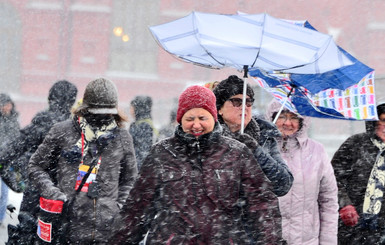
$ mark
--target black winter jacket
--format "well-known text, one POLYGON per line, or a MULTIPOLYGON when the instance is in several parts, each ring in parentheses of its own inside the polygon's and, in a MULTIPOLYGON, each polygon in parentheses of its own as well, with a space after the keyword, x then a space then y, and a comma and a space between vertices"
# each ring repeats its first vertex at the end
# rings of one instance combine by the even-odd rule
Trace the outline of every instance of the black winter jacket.
MULTIPOLYGON (((292 174, 286 163, 282 158, 278 146, 277 139, 281 134, 274 124, 265 120, 255 117, 254 116, 243 132, 256 141, 254 144, 249 144, 241 139, 241 142, 246 144, 254 154, 256 160, 269 180, 273 183, 274 193, 278 196, 283 196, 288 193, 292 185, 294 179, 292 174)), ((238 139, 235 135, 230 132, 227 126, 223 122, 224 134, 227 136, 238 139)))
POLYGON ((148 231, 146 241, 151 244, 281 244, 281 226, 277 198, 273 193, 271 183, 265 176, 249 150, 237 141, 221 135, 221 128, 218 123, 213 132, 201 136, 197 139, 192 135, 184 133, 180 125, 176 130, 175 136, 161 141, 153 146, 149 154, 144 161, 139 177, 130 194, 127 204, 123 209, 124 219, 124 225, 121 230, 114 238, 113 244, 137 244, 148 231), (251 238, 246 234, 252 234, 251 238))
POLYGON ((374 124, 377 122, 367 122, 367 132, 354 135, 348 138, 339 148, 334 155, 332 161, 338 185, 339 206, 342 208, 348 205, 353 205, 360 217, 357 225, 353 227, 347 226, 339 219, 338 239, 340 244, 385 244, 385 204, 383 201, 378 221, 378 228, 372 231, 363 225, 362 217, 364 197, 370 174, 376 159, 379 149, 372 143, 371 139, 381 140, 375 133, 375 129, 374 124))

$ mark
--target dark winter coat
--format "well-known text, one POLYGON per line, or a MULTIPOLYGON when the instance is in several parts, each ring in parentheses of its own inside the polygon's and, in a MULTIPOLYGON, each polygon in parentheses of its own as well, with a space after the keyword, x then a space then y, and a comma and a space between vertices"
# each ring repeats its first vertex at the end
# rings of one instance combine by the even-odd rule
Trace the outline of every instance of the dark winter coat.
POLYGON ((356 226, 352 227, 345 226, 341 220, 339 220, 339 226, 338 237, 340 244, 385 244, 385 204, 383 201, 378 220, 378 230, 371 230, 363 227, 362 217, 364 197, 370 174, 376 159, 379 149, 371 142, 372 138, 382 141, 375 133, 375 129, 374 124, 377 122, 367 122, 367 132, 354 135, 348 138, 340 147, 333 156, 332 163, 335 173, 339 190, 338 189, 339 201, 339 207, 342 208, 348 205, 353 205, 360 217, 359 222, 356 226))
POLYGON ((130 125, 129 130, 129 132, 133 139, 133 141, 138 168, 139 170, 141 166, 144 159, 150 150, 152 145, 154 142, 153 138, 154 130, 151 119, 146 119, 148 120, 140 120, 136 121, 130 125))
POLYGON ((15 109, 12 109, 10 115, 4 115, 0 112, 0 149, 6 148, 8 145, 8 143, 19 135, 20 126, 18 120, 18 112, 15 111, 15 109))
POLYGON ((45 136, 54 124, 68 119, 70 115, 70 110, 75 101, 77 93, 77 88, 71 83, 63 80, 55 83, 49 90, 48 101, 49 106, 47 110, 42 111, 36 114, 29 125, 20 130, 20 135, 12 140, 6 147, 0 150, 0 164, 8 167, 0 168, 0 174, 3 179, 12 190, 16 192, 23 192, 23 197, 20 208, 19 215, 19 225, 10 229, 8 234, 9 238, 8 243, 10 245, 14 244, 23 245, 32 243, 36 233, 36 216, 39 210, 39 194, 34 186, 28 183, 27 168, 30 157, 36 150, 43 141, 45 136), (14 171, 9 171, 11 169, 14 171))
MULTIPOLYGON (((258 162, 266 176, 272 183, 274 188, 273 191, 278 196, 282 196, 289 192, 293 182, 293 176, 284 160, 282 158, 278 146, 276 138, 281 135, 279 131, 274 124, 254 116, 243 132, 253 138, 256 142, 256 144, 249 144, 243 140, 239 140, 248 146, 253 153, 257 162, 258 162)), ((224 134, 227 136, 239 139, 230 133, 228 127, 223 122, 224 134)))
MULTIPOLYGON (((100 193, 94 204, 94 199, 89 198, 85 192, 80 192, 75 195, 75 184, 77 177, 80 160, 80 156, 70 154, 73 147, 81 137, 81 130, 76 118, 64 121, 53 126, 44 140, 37 150, 31 158, 28 171, 30 180, 38 189, 41 196, 48 199, 61 199, 58 197, 66 197, 69 202, 74 200, 73 205, 67 213, 63 214, 63 219, 67 218, 70 222, 69 231, 67 237, 71 242, 79 242, 87 244, 93 241, 106 243, 111 235, 115 226, 119 220, 119 207, 123 205, 128 196, 130 190, 137 175, 137 168, 131 138, 126 130, 121 128, 116 128, 112 137, 108 138, 105 145, 101 142, 95 142, 89 144, 96 144, 100 153, 101 163, 96 179, 99 183, 100 187, 100 193)), ((84 156, 84 164, 90 165, 92 158, 89 153, 84 156)))
POLYGON ((216 124, 213 132, 200 136, 197 140, 194 136, 184 133, 180 125, 176 130, 174 137, 168 138, 154 145, 144 162, 138 179, 131 192, 129 200, 123 210, 124 218, 124 226, 115 237, 113 244, 137 244, 147 232, 146 243, 152 244, 280 244, 281 237, 279 217, 277 197, 271 191, 272 187, 247 147, 235 140, 222 136, 220 124, 216 124), (246 235, 252 233, 252 238, 246 235))

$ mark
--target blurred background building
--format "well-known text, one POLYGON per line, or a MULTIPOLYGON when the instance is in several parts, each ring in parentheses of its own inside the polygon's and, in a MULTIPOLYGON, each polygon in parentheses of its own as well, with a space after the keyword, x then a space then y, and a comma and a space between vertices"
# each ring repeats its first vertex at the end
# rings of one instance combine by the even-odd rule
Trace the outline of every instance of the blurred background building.
MULTIPOLYGON (((179 61, 158 47, 147 26, 161 24, 184 16, 193 11, 234 14, 238 11, 249 13, 258 13, 265 12, 275 17, 296 20, 307 20, 320 31, 332 35, 336 43, 364 63, 376 70, 376 92, 377 102, 385 102, 385 46, 382 42, 385 38, 385 2, 381 0, 362 1, 358 0, 326 0, 322 1, 314 0, 277 0, 271 1, 253 0, 64 0, 0 0, 0 91, 9 93, 15 101, 19 112, 22 126, 27 125, 35 114, 46 107, 48 90, 56 80, 66 79, 78 85, 80 97, 87 83, 100 76, 107 77, 117 84, 119 92, 121 109, 127 109, 130 101, 137 95, 150 95, 154 100, 153 113, 154 123, 159 127, 169 122, 169 114, 175 99, 186 86, 224 79, 230 74, 243 74, 230 68, 222 70, 212 70, 179 61)), ((338 120, 314 119, 310 134, 325 144, 330 154, 334 153, 339 144, 351 134, 364 130, 364 122, 351 122, 338 120)), ((255 87, 257 94, 256 112, 263 114, 266 105, 271 99, 271 95, 255 87)))

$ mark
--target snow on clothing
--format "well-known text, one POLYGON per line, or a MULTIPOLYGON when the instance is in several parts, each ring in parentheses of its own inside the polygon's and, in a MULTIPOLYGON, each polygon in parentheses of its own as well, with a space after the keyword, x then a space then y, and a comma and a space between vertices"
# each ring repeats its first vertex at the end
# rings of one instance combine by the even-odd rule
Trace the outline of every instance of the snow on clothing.
POLYGON ((46 135, 54 124, 68 119, 70 115, 70 109, 75 101, 77 93, 77 88, 70 82, 63 80, 55 83, 51 88, 49 92, 48 99, 49 108, 36 114, 29 125, 20 130, 20 135, 9 143, 6 148, 0 150, 0 165, 11 164, 14 171, 0 171, 1 176, 8 186, 16 192, 23 192, 23 196, 18 217, 19 223, 16 230, 9 229, 8 236, 8 245, 16 244, 18 245, 31 244, 36 235, 36 224, 37 220, 36 216, 39 210, 39 199, 40 195, 36 189, 32 184, 28 183, 27 170, 28 163, 31 156, 43 141, 46 135), (21 174, 21 180, 17 180, 20 176, 17 175, 21 174))
MULTIPOLYGON (((18 112, 16 112, 14 104, 10 97, 6 94, 0 94, 0 108, 9 103, 13 104, 9 115, 5 115, 0 112, 0 149, 6 148, 9 141, 17 137, 18 137, 20 128, 18 120, 18 112)), ((4 181, 1 179, 0 204, 0 224, 4 220, 6 213, 7 204, 8 200, 8 188, 4 181)))
POLYGON ((161 141, 154 145, 144 162, 138 179, 131 191, 127 205, 123 208, 124 220, 124 226, 114 238, 113 244, 137 244, 148 231, 147 240, 148 244, 252 244, 246 234, 245 229, 253 235, 254 244, 280 244, 281 238, 277 197, 270 191, 272 187, 248 149, 237 141, 221 135, 221 127, 217 122, 214 130, 196 139, 193 135, 183 132, 182 127, 178 126, 173 137, 161 141))
POLYGON ((78 173, 81 154, 75 146, 81 136, 81 130, 76 116, 74 118, 54 125, 38 149, 31 158, 28 171, 30 179, 37 187, 42 197, 55 200, 65 199, 70 200, 75 199, 72 209, 67 214, 67 218, 71 221, 67 239, 72 242, 89 243, 95 242, 107 243, 119 219, 120 206, 124 205, 137 174, 137 170, 131 137, 125 129, 117 128, 110 134, 99 138, 94 142, 89 142, 89 148, 94 150, 86 152, 83 159, 85 165, 90 165, 96 150, 101 158, 101 163, 96 177, 100 187, 100 193, 94 205, 94 199, 89 198, 86 192, 75 193, 75 184, 78 173))
MULTIPOLYGON (((269 180, 272 182, 274 188, 273 191, 277 196, 284 196, 290 189, 293 182, 293 177, 285 161, 283 160, 279 151, 277 142, 275 138, 281 135, 279 131, 274 124, 260 118, 254 117, 246 127, 244 133, 249 135, 258 142, 258 143, 255 149, 250 149, 253 153, 256 160, 269 180)), ((225 123, 221 124, 224 129, 224 135, 230 137, 234 138, 234 135, 230 131, 225 123)), ((224 122, 220 117, 219 121, 224 122)))
POLYGON ((359 216, 359 220, 357 226, 346 226, 340 219, 339 224, 339 231, 338 238, 340 244, 384 244, 385 238, 385 210, 383 202, 377 221, 377 228, 372 230, 367 226, 365 226, 363 211, 364 198, 369 178, 379 150, 374 144, 372 139, 376 139, 381 142, 381 140, 375 133, 375 127, 376 121, 372 122, 366 122, 367 129, 365 133, 356 134, 348 138, 340 147, 333 156, 332 163, 335 170, 339 191, 339 207, 342 208, 348 205, 354 206, 359 216))
MULTIPOLYGON (((291 189, 285 196, 279 197, 279 203, 282 219, 283 238, 290 244, 337 244, 338 204, 337 194, 338 192, 336 181, 332 166, 323 145, 307 137, 307 131, 310 125, 310 118, 303 117, 302 127, 297 132, 290 136, 285 141, 282 137, 278 137, 278 141, 282 156, 286 161, 294 177, 293 185, 291 189)), ((267 110, 267 118, 272 119, 274 112, 278 112, 281 104, 277 102, 270 104, 267 110)))

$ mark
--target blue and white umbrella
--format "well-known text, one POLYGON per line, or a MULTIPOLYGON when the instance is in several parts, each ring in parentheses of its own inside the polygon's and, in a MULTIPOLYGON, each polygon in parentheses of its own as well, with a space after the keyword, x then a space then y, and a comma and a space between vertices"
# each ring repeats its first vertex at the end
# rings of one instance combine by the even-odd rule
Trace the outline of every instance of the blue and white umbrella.
MULTIPOLYGON (((358 120, 378 120, 377 116, 375 94, 374 70, 361 62, 340 47, 338 47, 340 51, 346 55, 353 63, 353 65, 343 67, 330 71, 318 74, 290 74, 278 73, 273 71, 267 72, 256 69, 249 70, 249 73, 257 83, 260 86, 270 93, 283 105, 281 110, 285 107, 294 112, 307 116, 323 118, 358 120)), ((314 30, 316 29, 307 21, 301 21, 285 20, 293 24, 314 30)))
MULTIPOLYGON (((244 71, 246 77, 249 69, 255 68, 265 71, 277 71, 285 73, 310 74, 319 74, 354 64, 337 46, 330 35, 325 34, 306 28, 294 25, 286 21, 272 17, 265 13, 256 15, 238 14, 233 15, 193 12, 189 15, 164 24, 150 27, 151 32, 160 46, 169 53, 184 61, 210 68, 218 68, 231 67, 244 71)), ((245 108, 245 95, 242 107, 243 115, 245 108)), ((242 117, 241 133, 243 132, 244 118, 242 117)), ((246 79, 243 93, 246 94, 246 79)), ((329 83, 325 88, 330 87, 329 83)))

